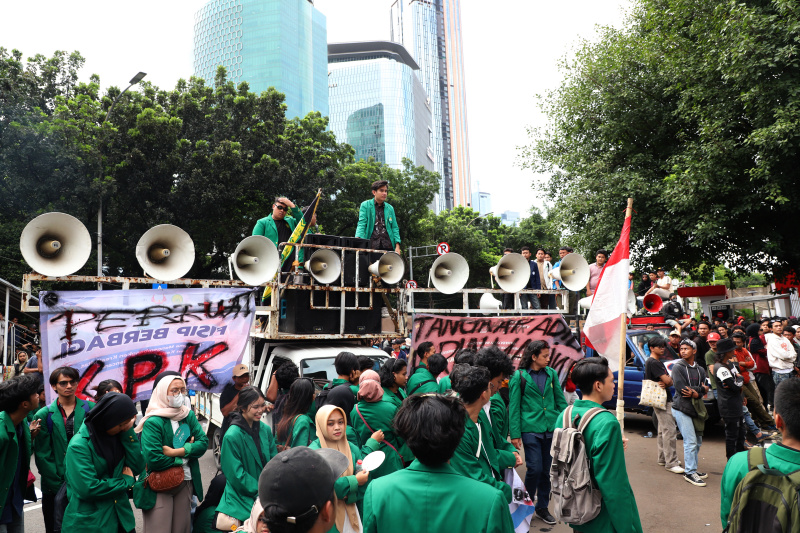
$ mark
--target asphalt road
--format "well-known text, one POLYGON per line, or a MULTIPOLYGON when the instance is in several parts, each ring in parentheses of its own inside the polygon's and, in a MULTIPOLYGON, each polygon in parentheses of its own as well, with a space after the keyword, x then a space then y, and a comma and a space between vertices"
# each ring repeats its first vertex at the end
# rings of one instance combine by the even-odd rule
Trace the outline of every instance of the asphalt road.
MULTIPOLYGON (((723 430, 721 425, 707 430, 700 453, 699 466, 701 471, 709 472, 706 487, 696 487, 684 481, 683 476, 671 473, 656 464, 656 438, 643 438, 653 427, 649 417, 633 414, 626 414, 625 434, 630 440, 626 454, 626 466, 635 495, 644 531, 650 533, 683 531, 688 533, 705 532, 718 532, 722 530, 719 514, 720 479, 726 462, 723 430)), ((28 532, 45 531, 39 503, 25 505, 25 525, 28 532)), ((564 524, 549 526, 537 518, 533 518, 530 532, 568 533, 573 530, 564 524)), ((216 471, 210 450, 200 461, 203 482, 207 486, 216 471)), ((137 533, 142 531, 141 512, 134 509, 137 521, 137 533)), ((683 460, 682 440, 677 442, 679 459, 683 460)), ((32 460, 32 470, 38 475, 32 460)), ((519 472, 524 479, 524 468, 519 472)))

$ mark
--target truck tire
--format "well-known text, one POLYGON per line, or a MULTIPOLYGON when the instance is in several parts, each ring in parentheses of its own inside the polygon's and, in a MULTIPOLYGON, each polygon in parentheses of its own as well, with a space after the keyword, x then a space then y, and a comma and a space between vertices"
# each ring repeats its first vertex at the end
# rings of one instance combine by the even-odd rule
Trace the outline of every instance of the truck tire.
POLYGON ((220 428, 212 424, 209 424, 208 436, 209 444, 209 448, 212 450, 213 458, 218 472, 221 469, 220 460, 221 438, 220 437, 221 433, 220 428))

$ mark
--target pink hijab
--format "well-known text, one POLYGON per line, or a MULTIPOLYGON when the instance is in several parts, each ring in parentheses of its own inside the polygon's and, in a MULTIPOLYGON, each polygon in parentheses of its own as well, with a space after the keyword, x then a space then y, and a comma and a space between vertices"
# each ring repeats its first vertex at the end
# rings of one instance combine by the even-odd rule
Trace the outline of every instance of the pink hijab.
POLYGON ((145 415, 136 427, 135 432, 140 434, 143 429, 146 420, 152 416, 157 416, 167 418, 174 421, 180 421, 186 418, 191 410, 185 404, 179 408, 170 407, 168 397, 168 391, 173 381, 180 380, 183 386, 186 387, 185 381, 180 376, 175 376, 171 379, 167 378, 161 380, 153 391, 145 415))
POLYGON ((379 401, 382 397, 384 392, 380 382, 380 376, 373 370, 367 370, 360 375, 359 382, 359 398, 371 403, 379 401))

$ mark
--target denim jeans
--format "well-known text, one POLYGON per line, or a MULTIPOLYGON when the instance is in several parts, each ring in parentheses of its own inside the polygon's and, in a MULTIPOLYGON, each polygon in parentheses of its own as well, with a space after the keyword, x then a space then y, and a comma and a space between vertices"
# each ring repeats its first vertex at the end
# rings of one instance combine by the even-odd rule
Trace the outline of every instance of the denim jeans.
POLYGON ((672 413, 683 438, 684 458, 684 468, 686 474, 696 473, 698 466, 698 455, 702 442, 702 436, 697 436, 694 427, 691 417, 683 413, 672 408, 672 413))
POLYGON ((787 379, 791 379, 795 375, 793 370, 785 373, 779 373, 772 370, 772 377, 776 388, 783 381, 787 379))
MULTIPOLYGON (((533 305, 533 300, 535 297, 535 295, 529 294, 520 294, 519 297, 521 309, 537 309, 533 305)), ((538 304, 538 299, 537 302, 538 304)))
POLYGON ((747 407, 747 406, 743 405, 743 416, 745 425, 748 430, 755 436, 760 432, 760 430, 753 420, 747 407))
POLYGON ((550 453, 552 437, 538 437, 533 433, 522 433, 522 439, 524 448, 526 465, 527 470, 524 483, 531 499, 538 498, 535 505, 536 509, 548 508, 550 493, 551 488, 549 471, 551 466, 552 458, 550 453))
POLYGON ((24 533, 24 511, 23 514, 16 518, 12 523, 8 524, 0 524, 0 533, 24 533))

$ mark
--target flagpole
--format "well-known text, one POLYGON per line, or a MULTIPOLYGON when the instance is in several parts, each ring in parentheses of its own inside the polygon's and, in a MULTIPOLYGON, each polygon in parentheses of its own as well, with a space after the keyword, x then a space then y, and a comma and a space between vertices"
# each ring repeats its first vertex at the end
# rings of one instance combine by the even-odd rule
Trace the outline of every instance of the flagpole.
MULTIPOLYGON (((616 415, 622 431, 624 434, 624 373, 626 365, 626 349, 627 339, 626 335, 627 325, 627 318, 626 313, 622 313, 621 317, 619 365, 618 375, 617 396, 617 402, 616 415)), ((632 212, 633 198, 628 198, 627 203, 627 208, 625 214, 625 220, 632 216, 632 212)))

